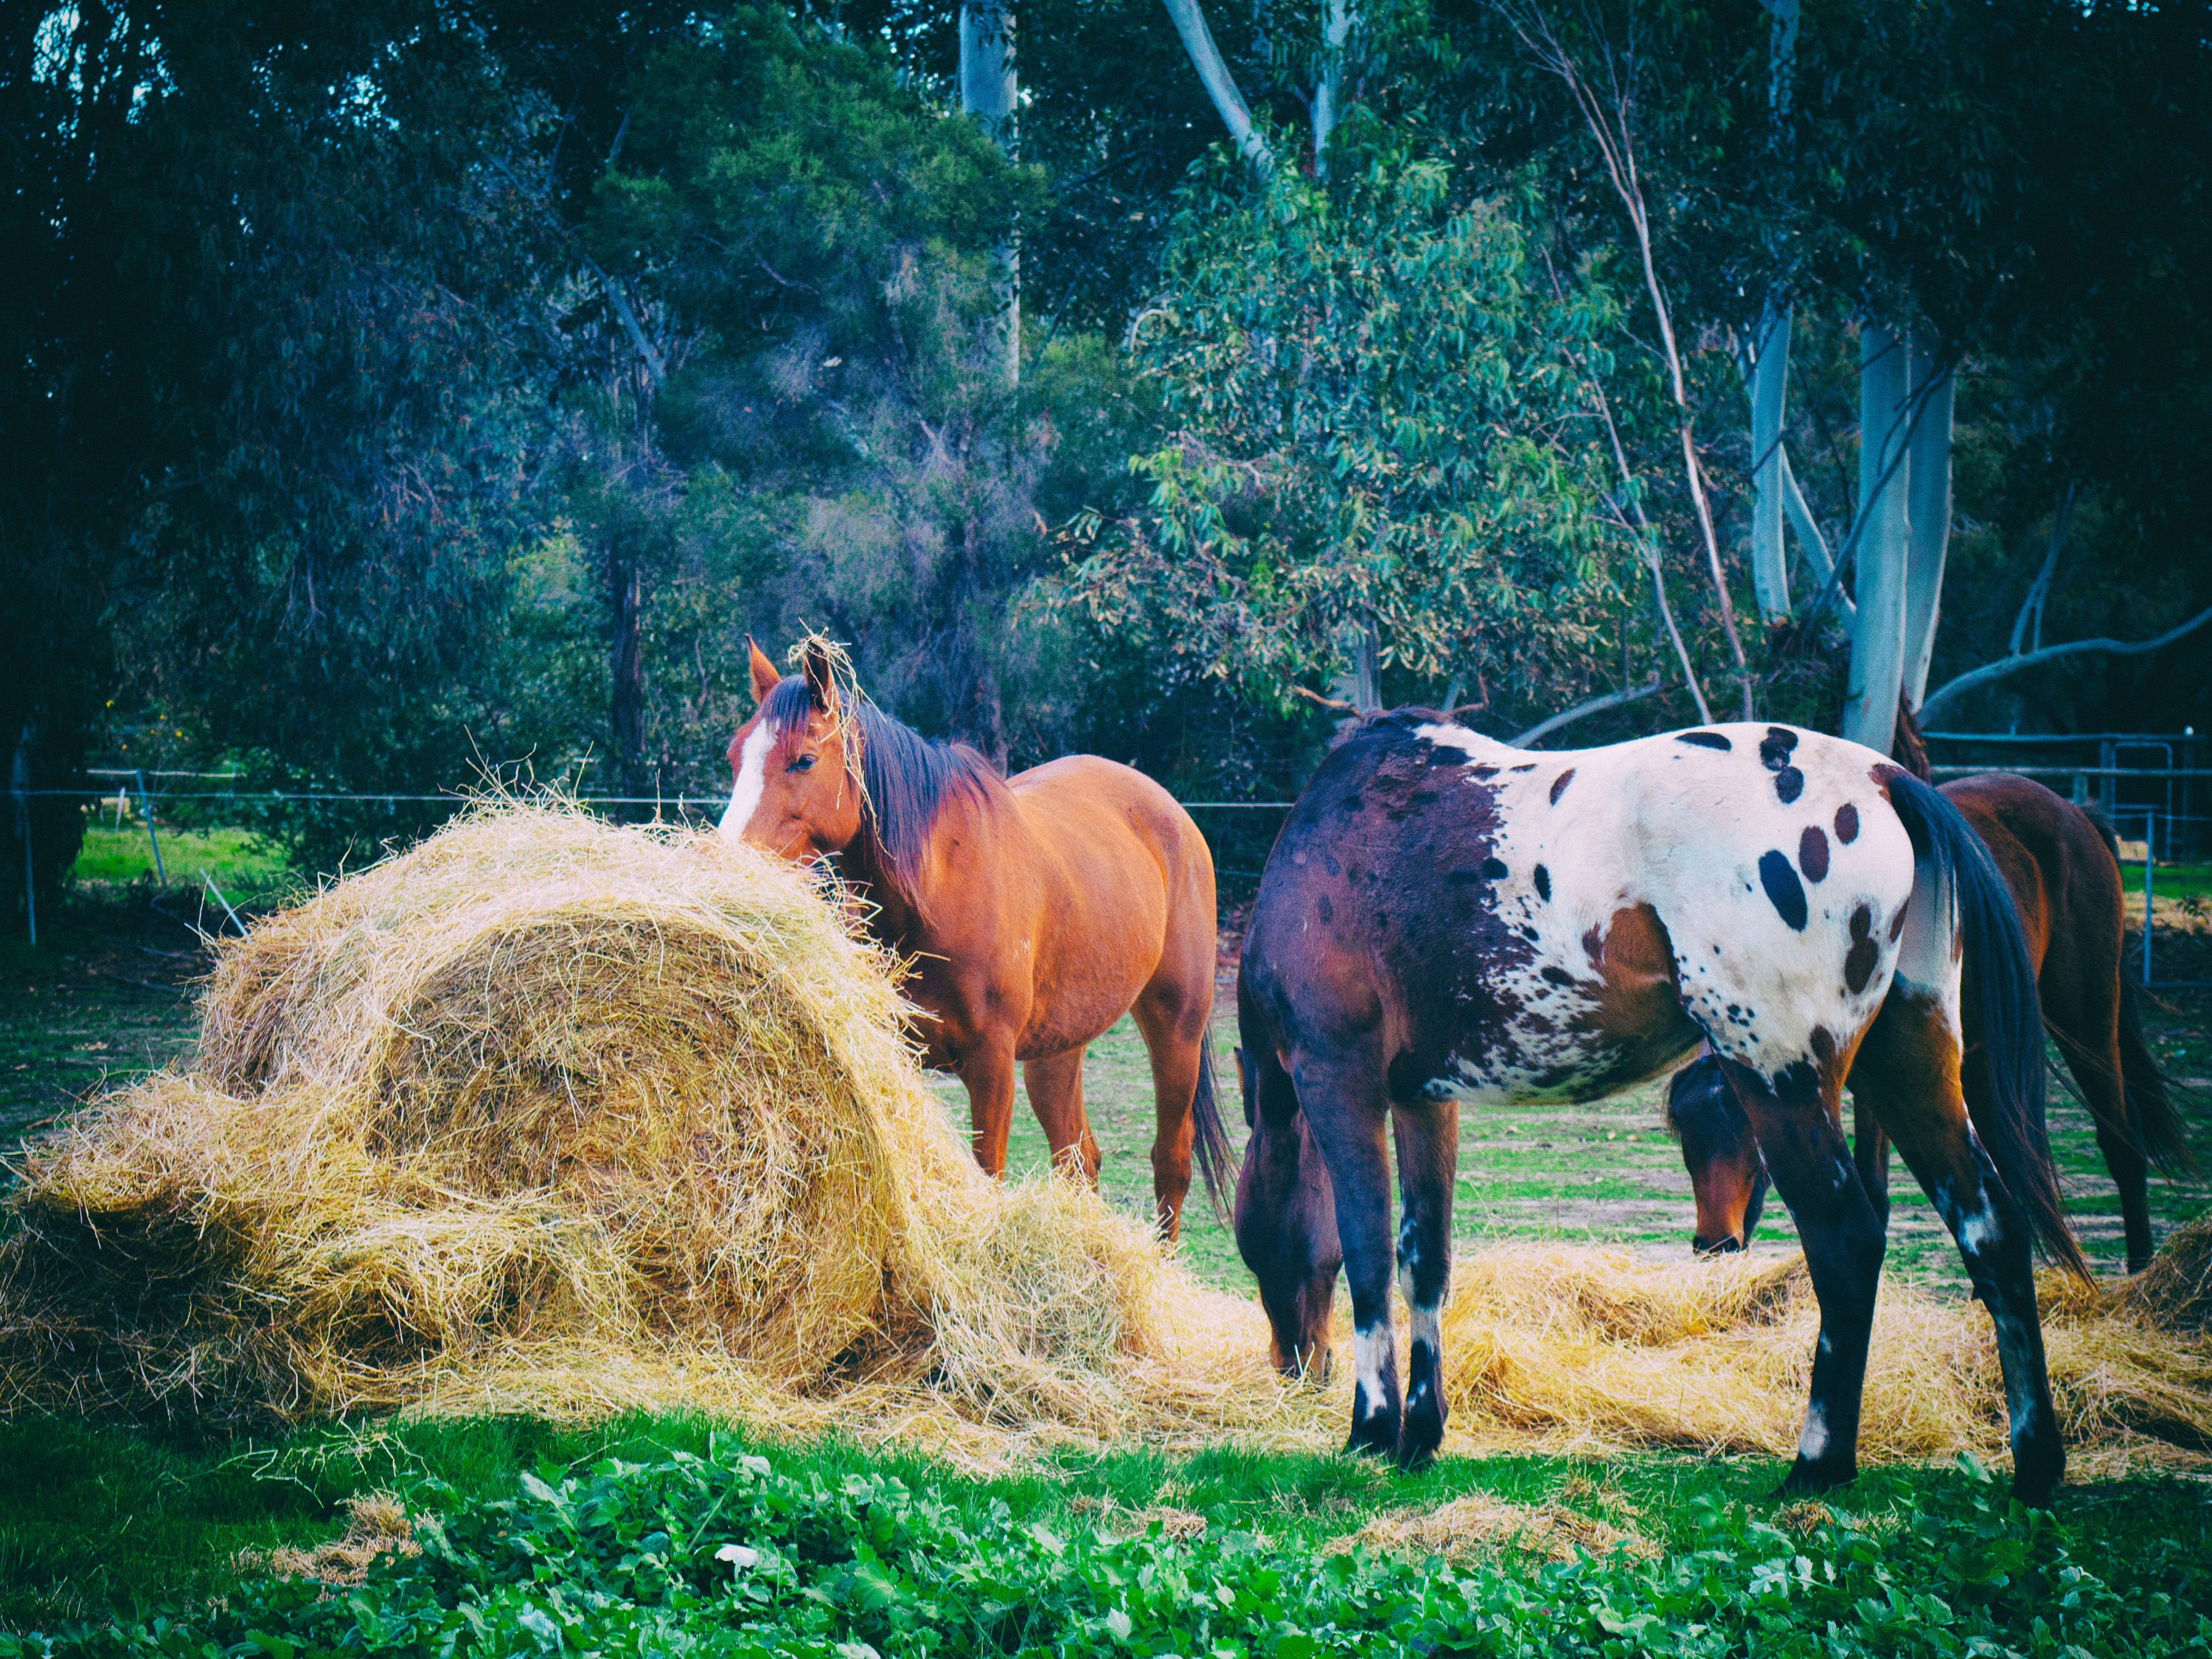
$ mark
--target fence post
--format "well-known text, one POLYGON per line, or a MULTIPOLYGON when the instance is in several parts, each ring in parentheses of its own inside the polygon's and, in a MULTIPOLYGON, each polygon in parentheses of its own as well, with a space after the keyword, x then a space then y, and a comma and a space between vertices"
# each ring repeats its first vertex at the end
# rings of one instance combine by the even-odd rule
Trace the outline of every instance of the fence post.
POLYGON ((166 889, 166 877, 151 806, 142 770, 134 772, 147 822, 158 884, 166 889))
POLYGON ((35 906, 35 866, 33 847, 31 802, 27 760, 27 742, 18 744, 11 769, 12 792, 15 796, 17 823, 24 850, 24 872, 28 943, 34 948, 37 943, 35 906))
POLYGON ((2152 945, 2154 911, 2154 884, 2155 811, 2146 812, 2145 870, 2145 921, 2142 946, 2142 983, 2147 991, 2152 984, 2152 945))

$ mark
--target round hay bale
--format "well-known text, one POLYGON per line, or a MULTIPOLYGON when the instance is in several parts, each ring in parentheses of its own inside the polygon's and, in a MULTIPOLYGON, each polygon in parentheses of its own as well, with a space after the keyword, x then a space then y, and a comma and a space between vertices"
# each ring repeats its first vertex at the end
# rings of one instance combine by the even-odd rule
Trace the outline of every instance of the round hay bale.
MULTIPOLYGON (((787 867, 707 837, 642 835, 557 809, 481 810, 415 850, 341 883, 224 947, 205 996, 197 1063, 107 1100, 30 1157, 5 1263, 13 1349, 102 1327, 105 1365, 73 1391, 137 1406, 187 1390, 200 1406, 296 1413, 400 1404, 419 1391, 424 1374, 536 1343, 708 1341, 766 1388, 805 1390, 828 1377, 915 1371, 942 1273, 915 1203, 981 1185, 904 1048, 890 969, 787 867)), ((1066 1305, 1099 1308, 1095 1285, 1066 1305)))

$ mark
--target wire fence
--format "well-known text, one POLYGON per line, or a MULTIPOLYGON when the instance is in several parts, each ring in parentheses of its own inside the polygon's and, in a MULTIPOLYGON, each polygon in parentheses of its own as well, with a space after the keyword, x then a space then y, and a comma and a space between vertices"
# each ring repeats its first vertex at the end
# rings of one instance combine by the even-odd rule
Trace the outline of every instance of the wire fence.
MULTIPOLYGON (((2140 863, 2145 921, 2136 969, 2145 987, 2160 989, 2205 989, 2212 981, 2155 980, 2154 903, 2157 855, 2212 845, 2212 816, 2188 811, 2212 767, 2118 765, 2123 753, 2157 747, 2170 763, 2175 747, 2193 748, 2199 741, 2191 732, 2178 738, 2120 733, 2064 736, 1929 732, 1933 744, 1996 749, 2096 744, 2100 763, 2063 760, 2018 763, 2005 754, 1998 765, 1947 762, 1929 768, 1938 781, 1974 775, 1996 769, 2065 784, 2076 803, 2102 805, 2121 836, 2124 878, 2131 882, 2140 863), (2119 798, 2127 787, 2165 792, 2163 802, 2139 805, 2119 798)), ((91 768, 88 776, 111 781, 98 787, 12 789, 19 805, 27 873, 30 866, 29 817, 21 810, 34 797, 116 804, 118 826, 132 804, 144 819, 155 882, 168 885, 156 808, 185 805, 220 817, 222 807, 259 809, 443 805, 457 810, 483 798, 483 789, 416 792, 253 787, 245 774, 165 769, 91 768)), ((1208 826, 1218 875, 1235 886, 1257 882, 1290 800, 1194 800, 1180 803, 1208 826)), ((593 811, 650 810, 657 822, 698 823, 720 819, 728 797, 719 788, 642 795, 579 792, 562 797, 593 811)), ((229 901, 209 884, 225 912, 236 922, 229 901)), ((32 943, 36 943, 35 903, 27 916, 32 943)))

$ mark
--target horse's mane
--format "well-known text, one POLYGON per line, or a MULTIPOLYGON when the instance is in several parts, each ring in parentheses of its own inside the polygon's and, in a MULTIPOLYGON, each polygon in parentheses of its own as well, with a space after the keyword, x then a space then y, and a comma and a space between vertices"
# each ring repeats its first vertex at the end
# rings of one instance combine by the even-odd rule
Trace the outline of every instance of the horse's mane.
MULTIPOLYGON (((967 744, 932 741, 888 714, 853 688, 840 693, 844 716, 857 728, 861 768, 864 832, 871 837, 876 861, 902 893, 913 896, 932 831, 949 800, 963 793, 977 806, 988 805, 1005 786, 988 760, 967 744)), ((804 676, 791 676, 780 682, 763 705, 763 716, 778 733, 805 726, 812 711, 811 694, 804 676)))

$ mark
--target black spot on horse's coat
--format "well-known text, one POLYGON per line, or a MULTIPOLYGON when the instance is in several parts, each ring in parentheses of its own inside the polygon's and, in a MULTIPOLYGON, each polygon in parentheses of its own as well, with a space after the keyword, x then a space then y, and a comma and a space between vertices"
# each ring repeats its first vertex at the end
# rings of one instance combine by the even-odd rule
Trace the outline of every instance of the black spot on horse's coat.
POLYGON ((1516 765, 1508 769, 1514 773, 1522 773, 1536 769, 1536 763, 1528 763, 1516 765))
POLYGON ((1320 918, 1325 924, 1332 922, 1334 918, 1334 907, 1330 897, 1324 894, 1318 896, 1316 902, 1316 908, 1320 918))
POLYGON ((1571 767, 1560 775, 1552 785, 1549 793, 1550 804, 1556 805, 1565 791, 1576 775, 1577 769, 1571 767))
POLYGON ((1732 743, 1726 735, 1714 732, 1700 730, 1676 734, 1676 740, 1690 744, 1725 752, 1732 751, 1732 743))
POLYGON ((1462 867, 1449 871, 1446 879, 1449 884, 1457 886, 1474 884, 1483 878, 1483 873, 1474 869, 1462 867))
POLYGON ((1838 808, 1834 818, 1834 828, 1838 841, 1847 845, 1855 841, 1859 831, 1859 817, 1856 805, 1847 802, 1838 808))
POLYGON ((1794 767, 1784 766, 1775 775, 1774 785, 1778 796, 1784 805, 1793 803, 1802 792, 1805 781, 1802 773, 1794 767))
POLYGON ((1507 866, 1500 860, 1493 857, 1486 860, 1480 868, 1480 873, 1486 878, 1492 880, 1503 879, 1509 873, 1507 866))
POLYGON ((1759 878, 1767 896, 1784 922, 1795 931, 1805 930, 1809 910, 1804 888, 1789 859, 1779 851, 1771 850, 1762 855, 1759 864, 1759 878))
POLYGON ((1829 869, 1829 851, 1826 834, 1817 826, 1808 826, 1801 835, 1798 860, 1799 867, 1808 880, 1817 883, 1824 879, 1829 869))
POLYGON ((1551 881, 1547 868, 1543 864, 1538 864, 1534 868, 1533 880, 1540 898, 1547 902, 1552 898, 1551 881))
POLYGON ((1342 872, 1339 862, 1333 855, 1324 853, 1322 860, 1324 867, 1331 876, 1340 876, 1342 872))
POLYGON ((1540 934, 1534 927, 1523 925, 1519 930, 1522 936, 1530 942, 1538 942, 1540 939, 1540 934))
POLYGON ((1850 920, 1850 928, 1853 942, 1844 965, 1846 987, 1854 995, 1863 991, 1871 976, 1879 958, 1879 948, 1870 936, 1873 920, 1869 907, 1862 902, 1854 911, 1850 920))
POLYGON ((1541 971, 1540 976, 1549 982, 1562 986, 1570 986, 1575 983, 1573 975, 1555 966, 1547 966, 1541 971))
POLYGON ((1766 737, 1760 743, 1759 751, 1762 763, 1770 770, 1778 772, 1789 766, 1791 755, 1798 741, 1798 734, 1790 729, 1778 726, 1769 726, 1766 737))

